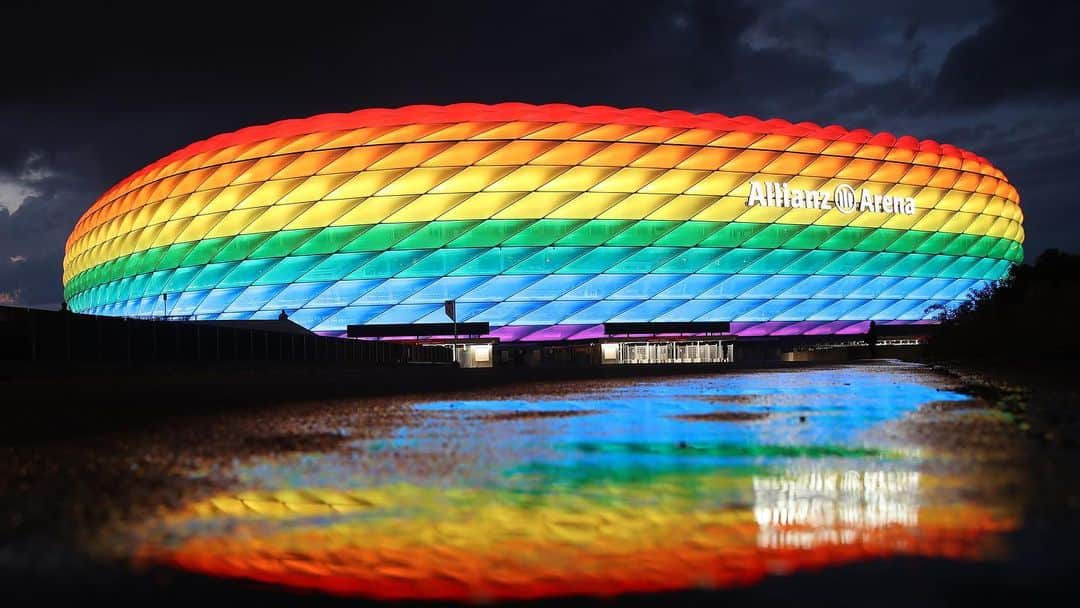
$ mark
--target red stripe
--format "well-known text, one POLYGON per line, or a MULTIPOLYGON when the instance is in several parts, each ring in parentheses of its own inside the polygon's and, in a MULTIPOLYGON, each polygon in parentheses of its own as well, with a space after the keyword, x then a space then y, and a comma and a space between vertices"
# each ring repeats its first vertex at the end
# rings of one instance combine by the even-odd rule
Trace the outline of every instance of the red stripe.
POLYGON ((355 129, 363 127, 501 121, 576 122, 708 129, 785 135, 872 144, 959 157, 990 165, 987 160, 968 151, 931 140, 918 140, 910 136, 898 137, 885 132, 875 134, 863 129, 849 130, 837 125, 824 127, 808 122, 793 123, 779 118, 764 120, 749 116, 730 117, 715 113, 695 114, 678 110, 660 111, 644 108, 619 109, 607 106, 593 106, 581 107, 565 104, 536 105, 512 102, 492 105, 469 103, 462 103, 445 106, 415 105, 394 109, 374 108, 345 113, 322 114, 302 119, 289 119, 221 134, 189 145, 132 174, 105 193, 100 200, 111 200, 114 193, 133 180, 175 161, 237 145, 257 142, 272 138, 298 136, 317 132, 355 129))

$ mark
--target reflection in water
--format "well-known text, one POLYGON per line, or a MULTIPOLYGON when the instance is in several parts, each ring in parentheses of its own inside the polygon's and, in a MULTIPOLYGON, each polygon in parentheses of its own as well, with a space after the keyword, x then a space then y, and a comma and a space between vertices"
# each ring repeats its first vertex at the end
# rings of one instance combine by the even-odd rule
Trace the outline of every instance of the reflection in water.
POLYGON ((753 477, 755 497, 754 516, 759 527, 758 546, 770 548, 798 548, 807 549, 826 544, 852 544, 860 541, 867 535, 888 527, 916 528, 919 522, 918 494, 920 473, 915 471, 847 471, 839 472, 814 472, 789 474, 773 477, 753 477))
MULTIPOLYGON (((237 468, 242 488, 194 503, 141 529, 139 559, 217 576, 236 577, 333 593, 391 599, 424 598, 475 600, 654 591, 750 584, 769 574, 895 554, 978 558, 995 532, 1010 529, 1013 519, 953 496, 932 500, 922 489, 946 483, 919 469, 923 458, 907 446, 875 445, 861 438, 860 432, 911 411, 934 390, 911 382, 894 370, 859 370, 840 375, 830 371, 719 377, 629 386, 581 399, 553 397, 534 402, 465 401, 417 406, 431 416, 385 441, 358 440, 349 450, 283 461, 259 461, 237 468), (685 421, 673 415, 718 408, 716 401, 695 400, 693 395, 761 395, 761 401, 731 408, 769 407, 775 414, 762 421, 685 421), (478 417, 477 412, 521 411, 589 411, 579 417, 478 417), (452 462, 434 468, 410 456, 434 452, 452 462), (382 466, 388 458, 397 463, 390 471, 382 466)), ((961 397, 948 393, 934 393, 936 399, 961 397)))

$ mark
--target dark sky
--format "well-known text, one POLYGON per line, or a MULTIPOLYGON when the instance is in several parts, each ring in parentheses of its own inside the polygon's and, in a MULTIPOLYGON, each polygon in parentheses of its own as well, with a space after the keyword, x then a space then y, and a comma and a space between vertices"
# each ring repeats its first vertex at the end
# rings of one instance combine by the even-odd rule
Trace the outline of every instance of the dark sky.
POLYGON ((774 117, 915 135, 971 149, 1000 167, 1018 188, 1025 213, 1028 259, 1048 248, 1080 250, 1080 200, 1076 199, 1080 168, 1080 3, 976 0, 892 0, 888 2, 811 2, 806 0, 607 2, 545 0, 541 2, 304 2, 235 4, 219 2, 136 3, 5 3, 0 11, 5 26, 0 46, 0 304, 56 305, 60 298, 60 266, 65 238, 78 217, 107 187, 157 158, 198 139, 250 125, 326 112, 427 103, 524 101, 607 105, 774 117))

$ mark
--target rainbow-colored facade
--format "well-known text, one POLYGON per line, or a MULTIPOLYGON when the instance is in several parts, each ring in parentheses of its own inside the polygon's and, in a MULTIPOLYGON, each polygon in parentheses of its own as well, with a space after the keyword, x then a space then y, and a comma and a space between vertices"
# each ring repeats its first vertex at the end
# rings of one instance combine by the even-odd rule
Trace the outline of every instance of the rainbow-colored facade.
POLYGON ((459 321, 487 321, 501 340, 556 340, 600 337, 606 321, 728 321, 739 335, 833 334, 865 331, 866 323, 920 323, 932 319, 935 306, 958 302, 973 290, 1002 277, 1023 258, 1022 214, 1016 189, 985 159, 947 144, 833 126, 683 112, 507 103, 496 105, 465 104, 364 110, 248 128, 195 143, 135 173, 106 192, 77 223, 67 243, 64 264, 65 296, 72 310, 107 315, 156 315, 219 319, 267 319, 286 311, 295 322, 322 333, 343 334, 348 325, 446 321, 442 301, 456 299, 459 321), (855 209, 841 204, 844 191, 854 194, 855 209))

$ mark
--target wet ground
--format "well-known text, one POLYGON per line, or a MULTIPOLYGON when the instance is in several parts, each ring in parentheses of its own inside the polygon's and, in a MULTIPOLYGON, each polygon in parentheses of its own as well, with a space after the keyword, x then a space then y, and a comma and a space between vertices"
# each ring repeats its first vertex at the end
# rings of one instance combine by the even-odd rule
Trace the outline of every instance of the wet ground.
POLYGON ((1076 564, 1071 552, 1074 530, 1061 528, 1074 505, 1048 510, 1044 500, 1071 502, 1072 492, 1047 492, 1047 485, 1076 483, 1045 470, 1042 455, 1010 413, 948 378, 913 364, 880 362, 845 366, 678 377, 530 384, 462 394, 320 402, 176 419, 136 431, 3 449, 0 566, 10 589, 29 597, 69 594, 148 599, 222 596, 249 599, 322 600, 549 601, 662 603, 730 599, 767 603, 892 604, 943 605, 984 593, 1026 599, 1067 589, 1076 564))

